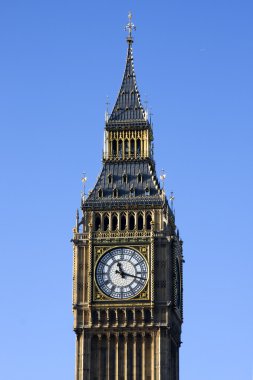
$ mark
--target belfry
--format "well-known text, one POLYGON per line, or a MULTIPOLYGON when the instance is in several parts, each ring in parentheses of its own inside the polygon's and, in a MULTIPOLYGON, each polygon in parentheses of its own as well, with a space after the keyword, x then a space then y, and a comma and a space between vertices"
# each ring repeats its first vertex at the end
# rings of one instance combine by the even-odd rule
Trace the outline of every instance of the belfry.
POLYGON ((143 107, 136 81, 133 59, 133 26, 131 14, 129 14, 126 64, 122 84, 114 107, 111 113, 106 116, 104 135, 103 166, 96 184, 87 197, 83 196, 81 204, 81 217, 77 211, 73 240, 73 301, 74 329, 76 336, 76 349, 75 380, 179 380, 179 349, 181 341, 181 327, 183 318, 182 295, 183 291, 182 276, 183 257, 182 252, 182 242, 175 224, 175 218, 171 205, 157 176, 153 154, 153 128, 146 111, 143 107))

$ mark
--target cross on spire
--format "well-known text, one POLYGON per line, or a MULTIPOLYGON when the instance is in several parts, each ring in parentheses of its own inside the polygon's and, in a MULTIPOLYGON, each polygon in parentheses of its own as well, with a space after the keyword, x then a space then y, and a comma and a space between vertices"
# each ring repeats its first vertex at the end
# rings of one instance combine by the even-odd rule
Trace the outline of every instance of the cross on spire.
POLYGON ((135 26, 132 22, 132 14, 130 11, 128 14, 128 19, 129 21, 125 28, 126 31, 128 31, 128 35, 127 40, 129 43, 133 42, 132 31, 137 29, 136 28, 135 26))

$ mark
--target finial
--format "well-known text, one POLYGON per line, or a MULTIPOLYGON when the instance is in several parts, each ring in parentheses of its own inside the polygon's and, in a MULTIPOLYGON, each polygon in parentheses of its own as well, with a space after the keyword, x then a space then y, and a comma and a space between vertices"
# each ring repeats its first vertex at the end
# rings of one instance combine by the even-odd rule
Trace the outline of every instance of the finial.
POLYGON ((78 234, 79 230, 79 211, 77 208, 76 215, 76 231, 78 234))
POLYGON ((171 192, 170 195, 170 199, 169 197, 170 201, 170 204, 172 212, 174 213, 175 209, 174 211, 174 198, 175 200, 174 192, 171 192))
POLYGON ((162 187, 164 190, 164 184, 166 176, 165 170, 163 168, 160 175, 160 178, 162 182, 163 186, 162 187))
POLYGON ((83 184, 83 191, 81 192, 82 204, 85 200, 85 184, 87 180, 87 176, 86 178, 84 171, 82 174, 84 175, 82 176, 81 180, 83 184))
POLYGON ((148 102, 147 98, 144 102, 145 106, 145 112, 144 110, 145 114, 145 119, 147 122, 149 113, 148 110, 148 102))
POLYGON ((133 42, 132 31, 137 29, 136 28, 135 26, 132 22, 132 14, 130 11, 128 14, 128 19, 129 21, 125 28, 126 32, 127 30, 128 32, 127 42, 131 43, 133 42))
POLYGON ((105 118, 105 122, 108 122, 109 116, 109 107, 110 103, 109 102, 109 96, 107 96, 106 99, 106 107, 105 118))

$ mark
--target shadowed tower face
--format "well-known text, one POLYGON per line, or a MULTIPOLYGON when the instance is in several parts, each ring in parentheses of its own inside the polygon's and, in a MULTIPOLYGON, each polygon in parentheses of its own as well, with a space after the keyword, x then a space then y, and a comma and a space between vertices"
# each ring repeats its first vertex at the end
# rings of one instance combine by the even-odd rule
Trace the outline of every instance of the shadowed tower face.
POLYGON ((83 195, 81 205, 82 217, 77 213, 73 239, 73 298, 74 330, 76 334, 76 353, 75 380, 179 380, 179 353, 182 319, 182 242, 176 229, 174 215, 162 186, 157 177, 153 155, 153 135, 151 122, 141 103, 140 95, 137 87, 133 61, 133 32, 135 28, 130 13, 127 28, 127 54, 125 71, 117 100, 111 114, 106 114, 103 160, 102 170, 95 186, 86 199, 83 195))

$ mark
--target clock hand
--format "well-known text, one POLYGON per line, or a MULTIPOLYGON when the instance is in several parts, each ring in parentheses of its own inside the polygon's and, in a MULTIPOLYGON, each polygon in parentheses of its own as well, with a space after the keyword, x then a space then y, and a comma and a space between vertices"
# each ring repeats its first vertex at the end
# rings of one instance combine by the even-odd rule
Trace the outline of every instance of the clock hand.
POLYGON ((120 274, 122 278, 125 278, 125 274, 122 270, 122 268, 120 271, 116 270, 115 272, 116 274, 120 274))
POLYGON ((122 271, 122 274, 127 276, 140 279, 145 280, 147 279, 145 278, 134 275, 132 275, 128 273, 122 271))

